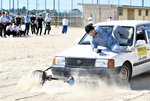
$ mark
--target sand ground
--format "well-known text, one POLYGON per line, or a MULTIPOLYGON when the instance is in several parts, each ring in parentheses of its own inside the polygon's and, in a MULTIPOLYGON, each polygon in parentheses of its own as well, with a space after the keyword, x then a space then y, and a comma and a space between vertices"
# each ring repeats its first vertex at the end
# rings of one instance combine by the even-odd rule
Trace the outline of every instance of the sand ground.
POLYGON ((35 86, 29 89, 29 87, 33 86, 35 82, 30 79, 30 73, 35 70, 39 69, 43 70, 47 68, 51 65, 51 61, 54 55, 59 52, 64 50, 71 46, 77 44, 76 40, 82 36, 84 32, 83 28, 69 28, 67 35, 61 35, 61 27, 57 28, 53 27, 50 35, 41 36, 31 35, 31 33, 29 37, 14 38, 10 37, 6 38, 0 38, 0 101, 78 101, 133 101, 150 101, 150 97, 149 92, 150 88, 149 83, 150 85, 150 74, 145 74, 141 76, 135 78, 131 81, 130 85, 124 88, 120 88, 115 86, 109 86, 100 81, 98 86, 88 85, 81 85, 69 86, 62 81, 58 81, 46 82, 44 86, 35 86))

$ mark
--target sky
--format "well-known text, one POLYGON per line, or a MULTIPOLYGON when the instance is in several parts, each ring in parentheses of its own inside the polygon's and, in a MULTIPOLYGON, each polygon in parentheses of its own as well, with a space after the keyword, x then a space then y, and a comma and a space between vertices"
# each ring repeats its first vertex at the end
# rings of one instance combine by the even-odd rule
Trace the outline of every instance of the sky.
MULTIPOLYGON (((59 9, 61 11, 69 11, 69 10, 78 8, 79 9, 82 11, 82 6, 77 4, 80 3, 89 3, 93 4, 91 3, 96 4, 97 2, 98 1, 99 1, 99 4, 114 4, 119 5, 117 4, 122 5, 132 5, 141 6, 142 4, 142 0, 59 0, 55 0, 55 9, 57 9, 57 11, 59 6, 59 9), (60 5, 58 6, 58 1, 60 2, 60 5), (72 1, 73 3, 70 2, 72 1)), ((38 8, 38 10, 41 9, 45 9, 45 0, 32 0, 28 0, 29 2, 29 10, 36 9, 36 1, 38 2, 37 10, 38 8)), ((1 8, 5 9, 9 9, 10 5, 9 7, 9 1, 11 1, 11 8, 13 8, 12 4, 12 0, 0 0, 0 10, 1 8)), ((52 9, 54 8, 53 3, 54 0, 46 0, 47 1, 46 6, 47 9, 52 9)), ((22 8, 24 5, 27 9, 27 0, 19 0, 18 1, 19 1, 19 8, 22 8)), ((150 0, 144 0, 144 6, 146 6, 150 7, 150 0)), ((15 8, 17 8, 17 1, 18 0, 15 0, 14 0, 15 2, 15 8)))

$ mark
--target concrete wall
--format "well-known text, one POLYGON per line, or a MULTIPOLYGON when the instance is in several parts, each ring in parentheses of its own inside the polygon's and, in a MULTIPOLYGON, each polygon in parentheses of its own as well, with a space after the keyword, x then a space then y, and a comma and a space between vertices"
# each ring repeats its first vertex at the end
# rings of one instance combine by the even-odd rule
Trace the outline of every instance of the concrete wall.
POLYGON ((106 21, 110 16, 115 20, 132 20, 130 19, 137 20, 150 20, 150 7, 142 7, 128 6, 124 6, 120 7, 123 8, 123 15, 119 16, 121 15, 117 15, 119 14, 118 6, 112 5, 104 5, 88 4, 84 4, 83 7, 83 11, 84 25, 88 24, 88 20, 87 20, 90 14, 92 14, 94 21, 94 23, 103 22, 101 21, 106 21), (139 9, 143 10, 142 11, 141 13, 143 14, 141 16, 139 16, 139 9), (149 14, 147 17, 146 14, 146 9, 148 9, 149 14))

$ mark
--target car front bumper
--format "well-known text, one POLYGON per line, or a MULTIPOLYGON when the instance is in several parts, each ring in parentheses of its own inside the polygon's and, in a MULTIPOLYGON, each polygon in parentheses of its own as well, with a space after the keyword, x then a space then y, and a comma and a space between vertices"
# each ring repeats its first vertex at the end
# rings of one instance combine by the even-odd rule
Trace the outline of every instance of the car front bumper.
POLYGON ((68 78, 68 77, 76 75, 79 76, 91 76, 95 75, 99 77, 109 77, 118 73, 120 68, 118 67, 117 67, 113 69, 108 68, 104 67, 93 67, 89 68, 83 67, 85 68, 81 67, 75 68, 70 67, 66 67, 62 68, 63 67, 52 66, 52 69, 51 69, 53 76, 58 77, 64 77, 68 78))

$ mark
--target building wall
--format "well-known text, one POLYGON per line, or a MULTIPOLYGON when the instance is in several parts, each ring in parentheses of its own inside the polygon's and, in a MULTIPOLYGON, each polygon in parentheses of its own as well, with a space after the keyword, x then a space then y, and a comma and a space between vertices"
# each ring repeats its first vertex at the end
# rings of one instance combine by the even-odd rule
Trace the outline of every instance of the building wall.
POLYGON ((93 19, 94 23, 103 22, 101 21, 106 21, 110 16, 115 20, 119 19, 118 18, 117 14, 118 12, 116 7, 109 6, 105 6, 93 5, 84 5, 83 8, 83 13, 84 11, 83 16, 84 22, 83 20, 84 25, 88 24, 88 20, 87 20, 90 14, 92 14, 93 19))
POLYGON ((83 19, 84 21, 83 22, 85 25, 88 24, 88 18, 90 14, 92 15, 94 23, 97 22, 99 22, 97 21, 101 18, 100 14, 101 16, 100 12, 101 14, 100 9, 100 7, 98 6, 89 6, 87 5, 83 7, 83 11, 84 11, 83 15, 83 19))
POLYGON ((149 20, 150 22, 150 7, 143 7, 127 6, 122 6, 123 11, 123 15, 119 15, 119 9, 120 7, 113 5, 102 5, 90 4, 87 4, 83 5, 83 11, 84 25, 87 24, 88 24, 88 20, 87 20, 90 14, 92 14, 94 21, 94 23, 103 22, 101 21, 106 21, 110 16, 115 20, 130 20, 128 19, 132 20, 130 19, 135 20, 149 20), (147 17, 146 14, 146 9, 148 9, 148 11, 149 15, 147 17), (139 10, 140 8, 142 12, 141 11, 141 16, 139 16, 139 10))
POLYGON ((123 15, 120 15, 118 18, 118 20, 123 20, 127 19, 127 15, 128 17, 127 13, 127 9, 123 9, 123 15))
MULTIPOLYGON (((134 9, 134 20, 150 20, 150 10, 148 10, 148 16, 146 16, 146 9, 141 9, 141 16, 139 15, 139 11, 140 9, 134 9)), ((123 12, 126 13, 128 12, 123 12)))

